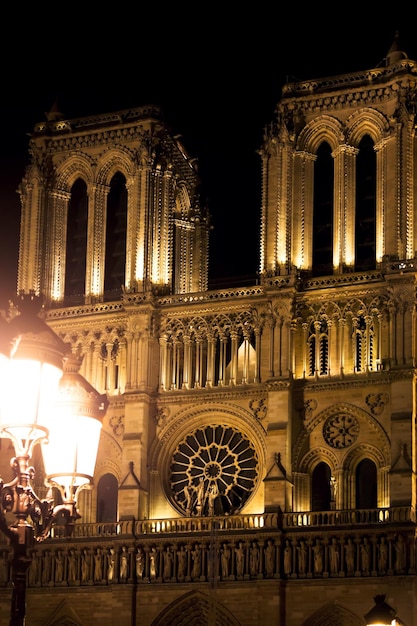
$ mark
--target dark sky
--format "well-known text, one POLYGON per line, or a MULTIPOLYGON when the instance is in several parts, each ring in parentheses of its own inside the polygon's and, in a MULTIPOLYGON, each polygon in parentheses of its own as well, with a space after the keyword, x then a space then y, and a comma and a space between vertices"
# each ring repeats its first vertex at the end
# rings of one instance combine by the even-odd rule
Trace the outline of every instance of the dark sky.
POLYGON ((416 9, 396 16, 394 11, 376 22, 350 3, 348 16, 338 11, 337 18, 323 8, 316 10, 303 8, 302 2, 277 17, 278 7, 271 12, 271 4, 259 2, 245 14, 240 4, 233 13, 229 5, 190 5, 192 12, 176 7, 167 16, 159 2, 144 11, 138 4, 133 15, 126 4, 99 19, 86 15, 85 5, 68 5, 57 17, 46 8, 29 16, 20 4, 19 19, 2 25, 9 32, 0 49, 4 61, 1 106, 2 132, 0 147, 0 305, 15 293, 20 209, 17 188, 28 160, 28 135, 57 99, 61 111, 68 117, 98 114, 152 103, 162 107, 167 121, 176 134, 180 134, 191 157, 197 158, 208 199, 213 225, 210 246, 210 277, 255 275, 258 268, 261 165, 257 151, 261 145, 264 128, 272 119, 285 80, 304 79, 374 68, 384 59, 398 27, 403 48, 411 59, 416 59, 416 9))

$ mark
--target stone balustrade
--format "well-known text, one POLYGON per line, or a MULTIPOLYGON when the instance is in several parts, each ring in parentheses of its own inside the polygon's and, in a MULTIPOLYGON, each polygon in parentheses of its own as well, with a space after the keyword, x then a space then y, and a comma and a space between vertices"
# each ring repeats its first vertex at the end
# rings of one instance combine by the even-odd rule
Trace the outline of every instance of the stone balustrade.
MULTIPOLYGON (((113 523, 87 524, 77 522, 71 540, 66 539, 64 527, 55 526, 50 537, 29 552, 28 586, 61 586, 156 583, 205 582, 216 580, 288 579, 338 577, 375 577, 387 575, 416 575, 416 540, 413 528, 414 512, 408 507, 397 507, 393 509, 366 511, 342 511, 207 517, 179 518, 164 520, 125 520, 113 523)), ((0 588, 11 585, 11 550, 5 541, 0 547, 0 588)))

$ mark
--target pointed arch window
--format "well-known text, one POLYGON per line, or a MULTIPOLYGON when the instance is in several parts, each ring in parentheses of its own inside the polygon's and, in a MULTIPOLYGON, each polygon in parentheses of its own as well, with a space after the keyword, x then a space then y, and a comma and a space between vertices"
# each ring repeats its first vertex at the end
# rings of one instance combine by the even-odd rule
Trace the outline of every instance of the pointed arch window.
POLYGON ((101 523, 112 522, 117 522, 118 497, 118 486, 116 478, 112 474, 108 473, 100 478, 97 489, 97 522, 101 523))
POLYGON ((376 265, 376 154, 374 148, 374 143, 369 135, 365 135, 359 144, 359 150, 356 165, 356 208, 355 231, 355 271, 365 271, 375 269, 376 265))
POLYGON ((355 505, 357 509, 373 509, 377 508, 377 470, 375 465, 370 459, 363 459, 358 465, 356 469, 355 481, 356 483, 356 501, 355 505))
POLYGON ((308 376, 314 376, 315 374, 324 375, 328 374, 329 362, 329 346, 328 325, 326 319, 323 318, 318 321, 311 321, 308 342, 308 376))
POLYGON ((334 164, 331 152, 331 148, 327 142, 322 142, 317 151, 317 156, 314 167, 314 189, 313 230, 313 244, 312 248, 313 252, 312 269, 315 276, 327 275, 333 273, 333 205, 334 183, 334 164))
POLYGON ((375 369, 374 331, 373 321, 372 318, 361 315, 354 319, 354 347, 355 369, 356 372, 366 372, 367 370, 371 371, 375 369))
POLYGON ((125 177, 120 173, 116 173, 113 177, 110 184, 110 190, 107 201, 106 234, 105 270, 104 279, 104 293, 105 299, 112 299, 116 293, 119 294, 125 282, 126 250, 127 214, 127 193, 125 177))
POLYGON ((324 462, 320 462, 314 469, 312 475, 312 483, 311 494, 312 498, 311 509, 313 511, 326 511, 330 510, 331 494, 330 487, 331 471, 329 466, 324 462))
POLYGON ((65 284, 64 293, 66 298, 76 299, 82 301, 85 291, 87 236, 88 202, 86 183, 79 178, 72 187, 71 194, 68 209, 66 251, 65 280, 65 284))

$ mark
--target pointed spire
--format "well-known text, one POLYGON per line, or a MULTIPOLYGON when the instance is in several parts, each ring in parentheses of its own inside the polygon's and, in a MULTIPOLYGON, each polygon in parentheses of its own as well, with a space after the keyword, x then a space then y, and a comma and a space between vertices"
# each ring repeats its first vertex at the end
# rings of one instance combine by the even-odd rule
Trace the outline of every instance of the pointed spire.
POLYGON ((400 42, 399 31, 397 30, 395 34, 393 42, 386 56, 386 66, 389 66, 399 62, 400 61, 409 57, 405 52, 401 50, 401 46, 400 42))
POLYGON ((49 112, 45 112, 45 116, 46 116, 48 122, 52 122, 57 121, 64 119, 65 115, 60 112, 58 103, 58 99, 56 99, 52 105, 49 112))

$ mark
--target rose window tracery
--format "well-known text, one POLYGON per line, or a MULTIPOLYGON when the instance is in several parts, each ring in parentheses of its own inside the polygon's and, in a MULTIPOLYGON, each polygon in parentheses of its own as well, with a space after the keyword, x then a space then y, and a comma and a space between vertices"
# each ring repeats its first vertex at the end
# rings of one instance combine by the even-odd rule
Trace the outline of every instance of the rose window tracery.
POLYGON ((258 474, 258 461, 256 452, 252 444, 244 434, 230 427, 216 425, 198 429, 189 434, 178 445, 173 455, 170 470, 170 487, 176 507, 187 516, 199 516, 233 514, 240 510, 253 492, 258 474))
POLYGON ((347 414, 338 414, 340 415, 330 417, 327 419, 323 427, 323 436, 327 444, 332 447, 338 449, 347 447, 353 444, 357 439, 359 432, 359 425, 357 420, 354 416, 347 414))

